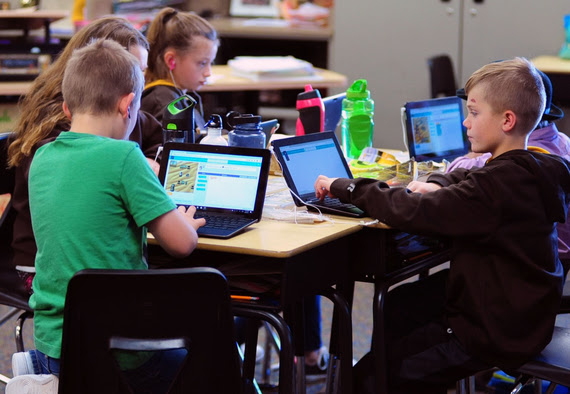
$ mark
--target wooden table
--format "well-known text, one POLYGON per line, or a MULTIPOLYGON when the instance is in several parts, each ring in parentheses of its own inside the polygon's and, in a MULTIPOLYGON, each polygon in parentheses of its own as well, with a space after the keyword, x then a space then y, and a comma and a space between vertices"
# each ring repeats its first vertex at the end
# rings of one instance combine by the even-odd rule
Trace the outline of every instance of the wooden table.
POLYGON ((24 9, 18 10, 4 10, 0 11, 0 30, 23 30, 26 37, 30 30, 44 28, 45 34, 45 43, 50 43, 50 23, 62 19, 68 16, 70 12, 64 11, 32 11, 24 9))
MULTIPOLYGON (((347 79, 344 75, 331 71, 317 68, 315 75, 301 78, 297 77, 266 80, 262 80, 258 81, 232 75, 230 68, 226 65, 216 65, 212 67, 212 76, 209 83, 202 87, 201 92, 224 92, 247 91, 273 90, 294 89, 303 90, 305 85, 309 82, 315 88, 345 87, 347 83, 347 79)), ((6 82, 0 83, 0 95, 23 95, 30 89, 32 82, 28 81, 26 82, 6 82)))

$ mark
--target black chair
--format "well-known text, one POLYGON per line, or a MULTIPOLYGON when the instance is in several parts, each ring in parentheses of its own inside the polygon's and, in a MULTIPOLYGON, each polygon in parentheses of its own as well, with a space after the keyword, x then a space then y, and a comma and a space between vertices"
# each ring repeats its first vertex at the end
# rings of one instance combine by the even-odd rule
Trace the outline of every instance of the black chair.
MULTIPOLYGON (((570 387, 570 329, 556 326, 555 325, 551 341, 539 355, 516 370, 506 370, 508 374, 516 377, 515 384, 510 394, 515 394, 520 392, 525 385, 534 385, 534 393, 542 393, 542 381, 548 381, 550 383, 545 394, 552 394, 558 385, 570 387)), ((471 376, 457 382, 457 394, 475 394, 474 376, 471 376)), ((564 292, 559 313, 564 314, 570 313, 570 296, 564 292)))
POLYGON ((431 95, 432 98, 455 96, 456 94, 457 85, 454 71, 451 59, 448 55, 443 54, 432 57, 427 60, 429 70, 431 95))
POLYGON ((518 377, 515 382, 515 388, 510 392, 513 394, 518 393, 526 385, 535 382, 535 393, 541 393, 542 379, 551 382, 546 392, 548 394, 553 393, 557 385, 570 387, 570 328, 555 327, 551 341, 536 358, 526 363, 515 371, 509 373, 518 377))
MULTIPOLYGON (((13 236, 13 227, 15 216, 15 212, 10 201, 0 217, 0 304, 9 306, 11 309, 0 318, 0 325, 4 324, 14 316, 20 313, 15 329, 16 347, 17 351, 23 351, 24 347, 22 333, 23 325, 25 320, 33 315, 32 311, 28 304, 29 296, 28 292, 25 290, 23 281, 19 277, 12 263, 13 255, 11 244, 13 236)), ((13 168, 8 168, 7 161, 7 148, 9 141, 9 134, 0 134, 0 194, 13 193, 14 185, 15 173, 13 168)))
POLYGON ((59 393, 126 393, 131 392, 112 354, 112 349, 151 351, 185 348, 188 352, 168 392, 175 393, 247 393, 251 386, 241 378, 238 352, 234 337, 229 291, 226 279, 219 271, 212 268, 180 268, 174 269, 140 270, 86 270, 78 272, 69 282, 66 299, 63 331, 59 393))

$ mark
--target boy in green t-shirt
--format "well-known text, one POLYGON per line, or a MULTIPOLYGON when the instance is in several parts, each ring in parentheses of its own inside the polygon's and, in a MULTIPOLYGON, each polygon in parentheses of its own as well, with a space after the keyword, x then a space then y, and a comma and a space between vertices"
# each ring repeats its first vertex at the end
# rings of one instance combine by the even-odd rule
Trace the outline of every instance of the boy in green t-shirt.
MULTIPOLYGON (((113 269, 148 269, 143 252, 146 241, 146 227, 150 230, 163 248, 175 257, 186 257, 196 248, 198 238, 196 230, 205 223, 204 219, 194 219, 195 208, 177 208, 164 191, 141 151, 136 144, 127 140, 136 122, 144 80, 138 60, 120 45, 110 40, 101 40, 74 52, 66 68, 62 85, 64 113, 71 119, 71 131, 64 132, 53 142, 39 148, 30 167, 29 184, 30 206, 33 227, 38 247, 34 292, 29 302, 34 311, 34 337, 36 349, 26 353, 15 353, 13 360, 14 374, 43 374, 14 380, 10 385, 35 383, 48 387, 56 387, 61 349, 63 315, 67 283, 77 271, 88 268, 113 269)), ((132 359, 125 369, 137 368, 142 363, 132 359)))

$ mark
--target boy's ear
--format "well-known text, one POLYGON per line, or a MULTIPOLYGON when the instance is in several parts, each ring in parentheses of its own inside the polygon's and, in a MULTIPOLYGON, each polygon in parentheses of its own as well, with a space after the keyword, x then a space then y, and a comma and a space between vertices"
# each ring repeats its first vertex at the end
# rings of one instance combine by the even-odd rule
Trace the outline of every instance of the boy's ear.
POLYGON ((135 95, 133 92, 130 93, 124 96, 119 99, 118 108, 119 111, 122 117, 122 118, 126 119, 130 117, 131 116, 130 111, 130 107, 135 95))
POLYGON ((512 132, 515 127, 516 123, 516 115, 513 111, 509 110, 508 110, 504 112, 503 119, 503 125, 502 125, 504 133, 508 133, 512 132))
POLYGON ((72 115, 65 101, 62 104, 62 108, 65 115, 71 122, 72 119, 72 115))

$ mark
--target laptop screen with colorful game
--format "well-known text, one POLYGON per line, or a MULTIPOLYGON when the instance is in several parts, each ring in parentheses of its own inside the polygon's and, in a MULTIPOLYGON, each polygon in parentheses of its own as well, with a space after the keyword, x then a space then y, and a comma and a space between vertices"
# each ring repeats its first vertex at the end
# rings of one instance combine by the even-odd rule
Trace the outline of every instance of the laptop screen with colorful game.
POLYGON ((469 144, 463 124, 463 101, 458 97, 446 97, 405 103, 406 133, 407 143, 410 157, 414 157, 416 161, 441 161, 446 160, 450 161, 469 152, 469 144))
POLYGON ((364 216, 364 212, 353 205, 340 202, 337 198, 326 198, 322 202, 316 198, 314 187, 315 181, 320 174, 333 178, 353 178, 352 174, 344 156, 334 132, 319 132, 276 140, 272 142, 276 156, 282 168, 284 177, 293 197, 294 202, 298 206, 306 205, 308 209, 316 210, 315 205, 321 211, 340 215, 358 217, 364 216))
POLYGON ((159 175, 159 178, 167 193, 177 206, 195 206, 197 210, 195 217, 206 217, 206 225, 197 230, 199 235, 211 237, 228 238, 261 219, 269 171, 270 155, 269 150, 197 144, 167 143, 164 148, 159 175))

